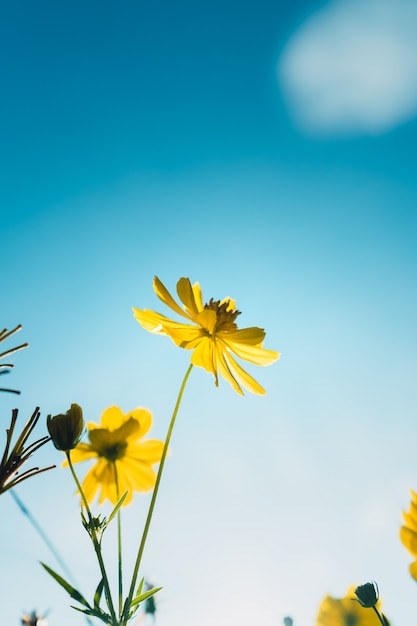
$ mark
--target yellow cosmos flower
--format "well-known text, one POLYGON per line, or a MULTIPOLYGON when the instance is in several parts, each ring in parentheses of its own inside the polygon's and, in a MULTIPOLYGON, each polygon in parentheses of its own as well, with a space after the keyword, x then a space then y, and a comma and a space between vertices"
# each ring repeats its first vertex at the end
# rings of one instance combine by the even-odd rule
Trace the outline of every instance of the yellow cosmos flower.
MULTIPOLYGON (((345 597, 340 599, 327 595, 323 600, 320 606, 316 620, 316 626, 380 626, 380 622, 375 612, 369 608, 365 608, 355 599, 354 591, 356 587, 350 587, 345 597)), ((378 601, 375 606, 379 609, 381 603, 378 601)))
MULTIPOLYGON (((415 559, 417 558, 417 494, 412 490, 410 491, 412 498, 409 510, 407 513, 403 511, 403 516, 405 524, 400 530, 400 539, 403 544, 415 559)), ((416 560, 410 565, 409 570, 411 575, 417 582, 417 560, 416 560)))
POLYGON ((88 501, 93 501, 99 489, 99 504, 107 499, 116 504, 119 496, 128 490, 128 494, 123 504, 128 504, 131 500, 133 491, 148 491, 152 489, 155 483, 156 475, 152 465, 160 461, 164 442, 157 440, 140 441, 152 426, 152 415, 147 409, 137 408, 125 415, 120 408, 114 406, 108 408, 102 413, 100 425, 92 423, 87 423, 89 443, 79 443, 71 453, 71 462, 76 463, 91 459, 98 459, 86 475, 82 486, 88 501))
POLYGON ((214 375, 216 387, 219 373, 238 393, 243 395, 242 386, 252 393, 265 394, 264 389, 238 364, 233 355, 256 365, 269 365, 279 358, 280 353, 262 348, 262 344, 265 337, 265 331, 257 327, 238 329, 236 319, 240 312, 235 307, 235 302, 229 298, 216 301, 212 299, 204 304, 202 292, 198 283, 191 285, 189 278, 181 278, 177 284, 177 292, 183 308, 177 303, 160 280, 155 276, 153 287, 158 297, 175 312, 192 324, 183 323, 172 320, 154 311, 133 308, 135 319, 147 330, 158 335, 168 335, 177 346, 192 351, 191 360, 192 364, 203 368, 214 375))

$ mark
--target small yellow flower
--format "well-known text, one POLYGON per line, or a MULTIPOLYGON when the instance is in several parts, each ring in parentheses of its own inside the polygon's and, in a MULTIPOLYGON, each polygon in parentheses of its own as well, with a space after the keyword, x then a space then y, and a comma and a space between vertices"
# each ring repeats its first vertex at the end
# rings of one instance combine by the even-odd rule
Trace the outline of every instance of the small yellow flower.
POLYGON ((154 311, 133 308, 135 319, 148 331, 161 335, 168 335, 177 346, 192 351, 191 360, 192 364, 203 368, 214 375, 216 387, 219 373, 238 393, 243 395, 242 386, 252 393, 265 394, 264 390, 239 364, 232 355, 257 365, 269 365, 279 358, 280 353, 264 349, 262 345, 266 331, 257 327, 238 329, 236 319, 240 312, 235 307, 235 302, 229 298, 216 301, 212 299, 204 305, 202 292, 198 283, 191 285, 189 278, 181 278, 177 284, 177 293, 184 307, 180 307, 160 280, 155 276, 154 289, 158 297, 175 312, 188 320, 191 324, 174 321, 154 311))
MULTIPOLYGON (((410 491, 412 498, 408 512, 403 512, 403 517, 405 524, 400 530, 400 539, 403 544, 415 559, 417 559, 417 495, 414 491, 410 491)), ((417 560, 415 560, 410 565, 409 570, 412 577, 417 581, 417 560)))
POLYGON ((132 499, 132 491, 138 491, 142 492, 151 490, 155 483, 156 475, 152 465, 160 461, 163 449, 163 441, 153 440, 140 441, 152 426, 152 416, 149 410, 142 408, 137 408, 125 415, 120 408, 114 406, 108 408, 102 413, 100 425, 92 423, 87 423, 89 444, 79 443, 71 453, 71 462, 76 463, 91 459, 98 459, 86 475, 82 486, 88 501, 93 501, 99 489, 99 504, 108 499, 115 505, 120 497, 127 490, 128 494, 123 504, 128 504, 132 499))
MULTIPOLYGON (((351 587, 344 598, 334 598, 329 595, 325 597, 320 605, 316 621, 316 626, 380 626, 380 622, 375 612, 363 607, 355 598, 354 591, 356 587, 351 587)), ((379 600, 375 606, 379 609, 379 600)))

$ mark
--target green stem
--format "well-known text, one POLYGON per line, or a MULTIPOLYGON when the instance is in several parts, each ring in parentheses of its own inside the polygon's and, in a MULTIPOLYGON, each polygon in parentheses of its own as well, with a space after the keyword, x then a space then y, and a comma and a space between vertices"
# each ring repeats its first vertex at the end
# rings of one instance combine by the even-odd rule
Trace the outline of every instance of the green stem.
POLYGON ((70 450, 65 452, 71 472, 80 494, 87 513, 89 522, 90 522, 91 536, 98 561, 103 580, 105 594, 112 621, 113 626, 120 626, 116 616, 111 595, 110 587, 103 559, 101 551, 101 548, 93 522, 93 518, 87 499, 76 474, 70 457, 70 450))
POLYGON ((389 626, 389 622, 388 621, 382 613, 380 613, 376 607, 376 606, 371 607, 373 608, 378 618, 382 625, 383 626, 389 626))
MULTIPOLYGON (((119 508, 117 515, 117 530, 118 552, 118 581, 119 603, 119 614, 120 618, 122 617, 123 603, 123 591, 122 568, 122 545, 121 522, 121 513, 119 508)), ((116 488, 116 492, 117 502, 120 498, 119 487, 117 471, 116 462, 114 462, 114 467, 116 488)))
POLYGON ((194 364, 190 364, 184 377, 178 396, 168 430, 158 470, 155 484, 142 536, 134 569, 128 597, 125 606, 125 613, 124 611, 122 626, 126 626, 128 619, 128 613, 135 589, 140 565, 147 538, 148 533, 153 513, 166 458, 172 433, 187 381, 194 364))

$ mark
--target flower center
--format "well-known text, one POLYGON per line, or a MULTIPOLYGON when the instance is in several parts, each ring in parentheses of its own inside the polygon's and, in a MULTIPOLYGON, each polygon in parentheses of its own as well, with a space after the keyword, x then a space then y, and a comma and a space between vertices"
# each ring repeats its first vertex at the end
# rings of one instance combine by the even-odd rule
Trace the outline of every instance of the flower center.
POLYGON ((209 302, 204 305, 204 309, 214 310, 216 312, 217 318, 216 326, 215 331, 232 331, 237 329, 237 325, 235 322, 236 318, 241 312, 237 310, 228 310, 229 301, 220 302, 220 300, 214 301, 212 297, 209 302))
POLYGON ((351 613, 347 613, 345 616, 344 622, 346 626, 356 626, 358 623, 358 619, 355 615, 351 613))
POLYGON ((109 461, 113 462, 119 459, 123 458, 125 451, 127 447, 127 442, 119 442, 114 444, 106 446, 100 446, 100 456, 105 457, 109 461))

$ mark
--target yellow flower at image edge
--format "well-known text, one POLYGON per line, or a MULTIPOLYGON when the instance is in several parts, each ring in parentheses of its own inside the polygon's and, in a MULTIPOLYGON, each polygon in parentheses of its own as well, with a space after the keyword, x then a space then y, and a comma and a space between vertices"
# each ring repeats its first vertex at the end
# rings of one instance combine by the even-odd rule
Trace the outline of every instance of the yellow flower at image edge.
MULTIPOLYGON (((411 490, 410 492, 412 498, 408 512, 403 512, 403 517, 405 524, 400 530, 400 540, 414 558, 417 559, 417 494, 411 490)), ((417 582, 417 560, 416 560, 410 564, 409 569, 411 575, 417 582)))
POLYGON ((114 505, 126 490, 128 494, 123 504, 128 504, 132 499, 132 491, 147 492, 155 486, 156 474, 152 466, 161 460, 164 442, 157 440, 140 441, 152 426, 152 415, 147 409, 137 408, 125 415, 120 408, 114 406, 108 408, 102 413, 100 425, 92 423, 87 423, 89 443, 79 443, 71 453, 71 462, 76 463, 91 459, 98 459, 85 476, 82 486, 88 501, 93 501, 99 490, 99 504, 108 498, 114 505))
MULTIPOLYGON (((316 626, 382 626, 375 612, 369 608, 365 608, 359 603, 355 597, 355 587, 351 587, 344 598, 335 598, 329 595, 325 597, 320 605, 316 621, 316 626)), ((375 605, 379 610, 380 604, 380 600, 375 605)))
POLYGON ((235 302, 229 298, 216 301, 212 299, 204 304, 202 292, 198 283, 191 285, 189 278, 181 278, 177 284, 177 293, 184 309, 177 303, 160 280, 155 276, 154 289, 158 297, 175 312, 188 320, 191 324, 174 321, 156 312, 145 309, 133 308, 134 315, 141 326, 152 333, 169 336, 177 346, 192 351, 191 360, 192 364, 203 368, 214 375, 217 387, 219 373, 238 393, 243 394, 242 386, 252 393, 265 394, 264 388, 239 365, 233 355, 255 365, 269 365, 279 358, 280 353, 264 349, 262 345, 266 331, 257 327, 238 329, 236 319, 240 313, 235 307, 235 302))

